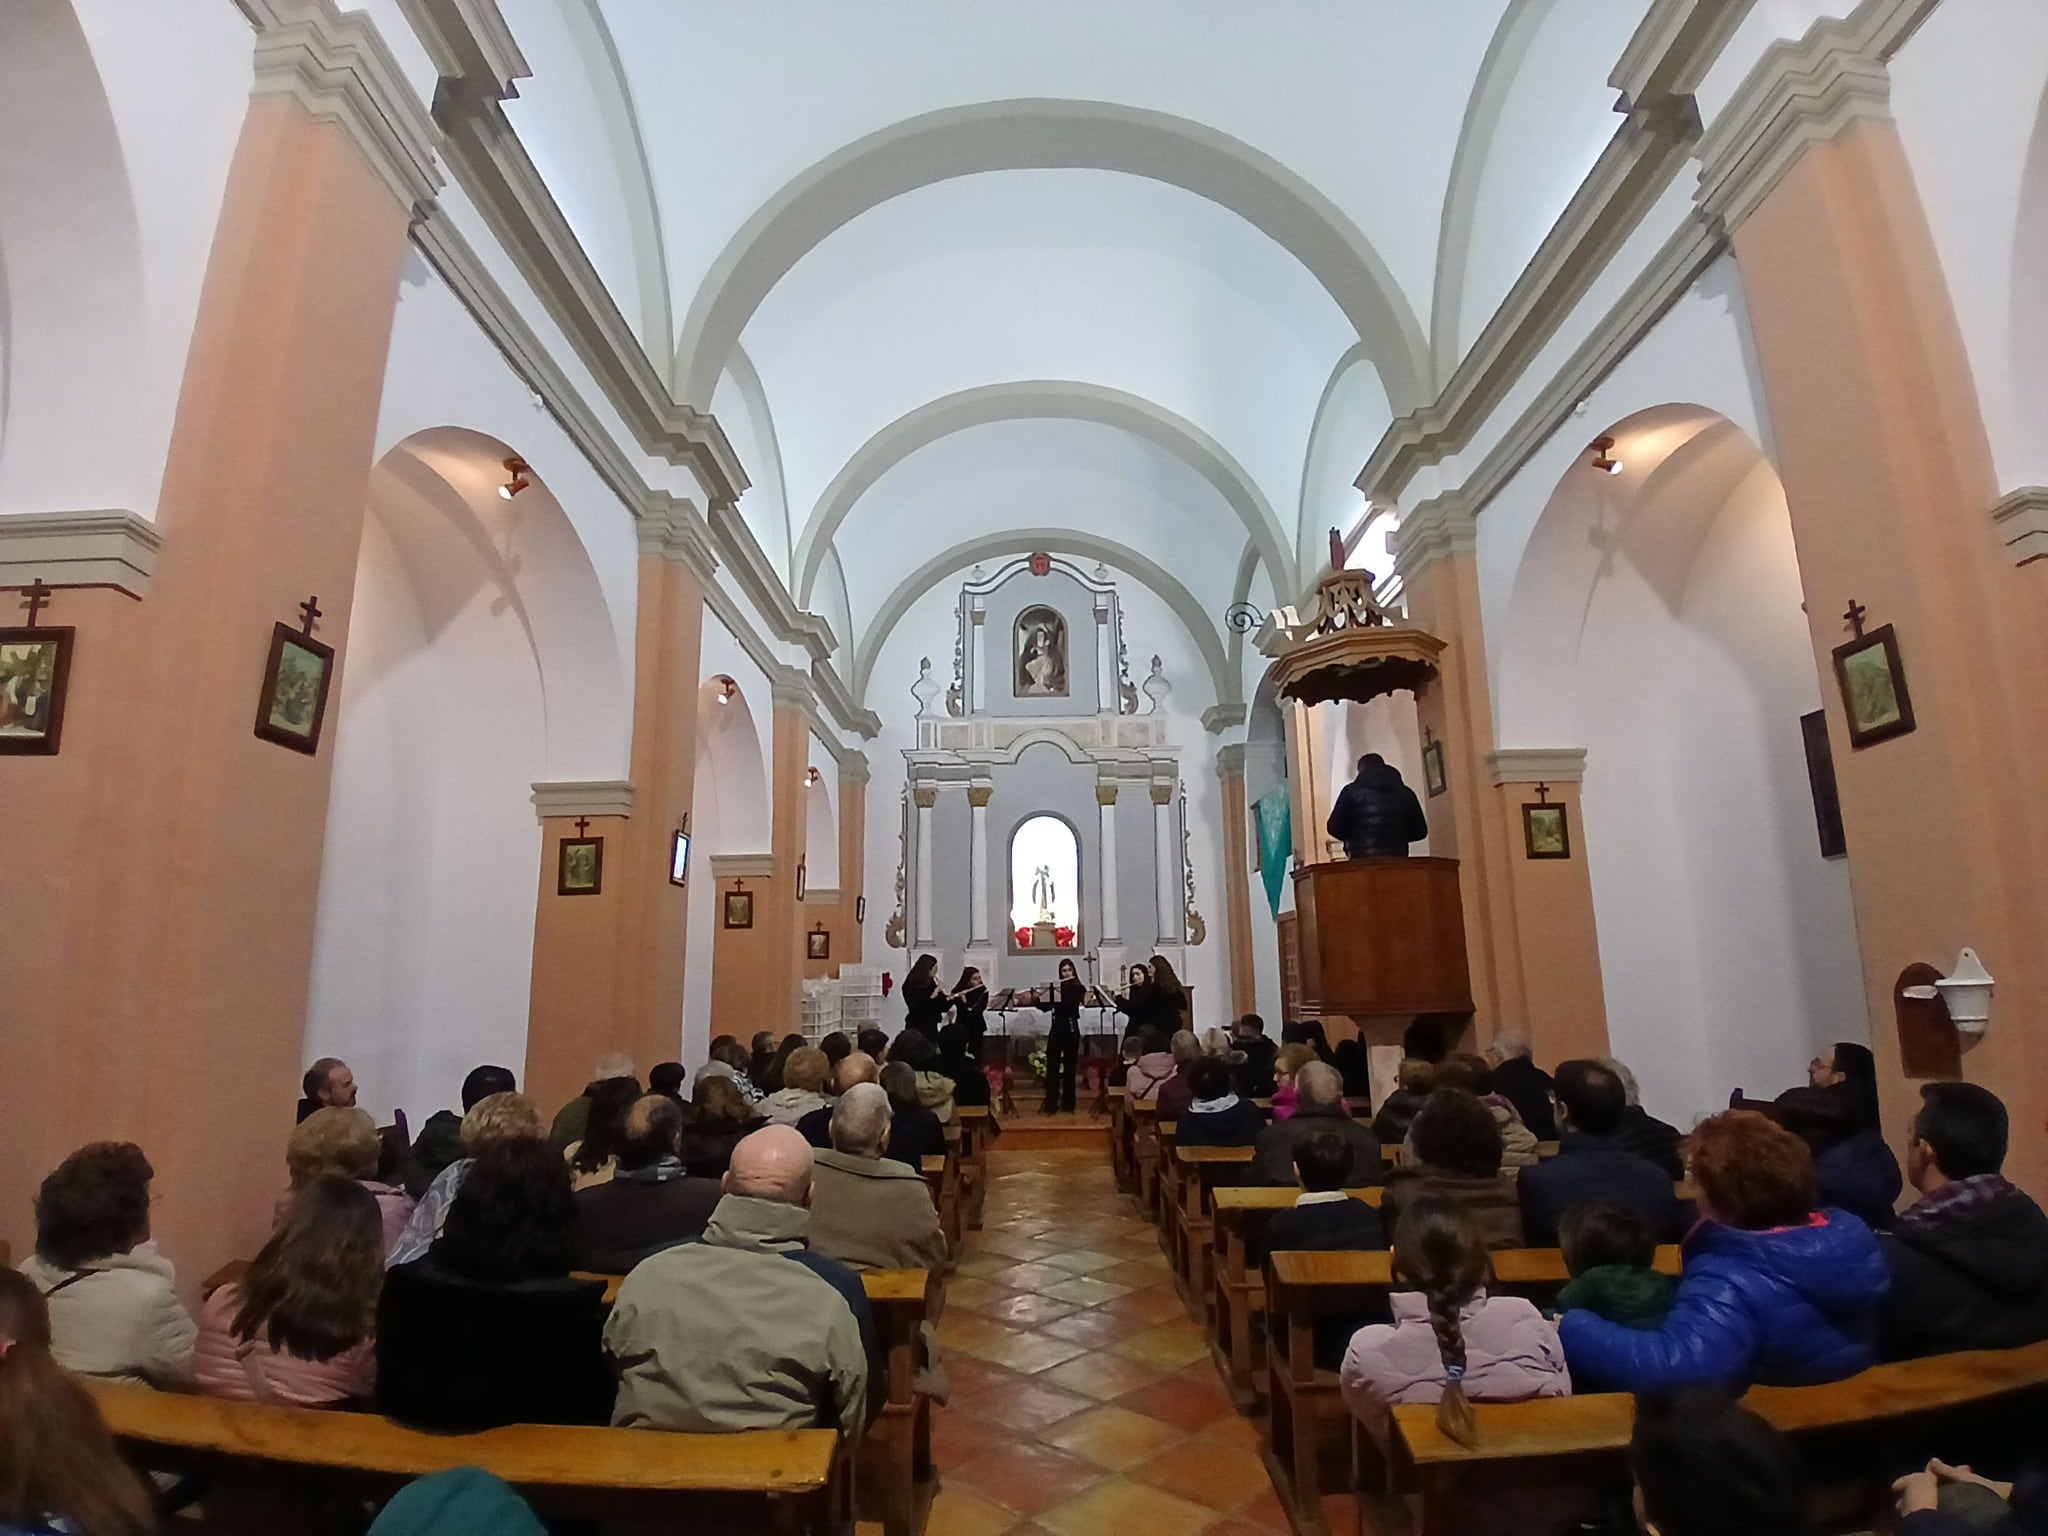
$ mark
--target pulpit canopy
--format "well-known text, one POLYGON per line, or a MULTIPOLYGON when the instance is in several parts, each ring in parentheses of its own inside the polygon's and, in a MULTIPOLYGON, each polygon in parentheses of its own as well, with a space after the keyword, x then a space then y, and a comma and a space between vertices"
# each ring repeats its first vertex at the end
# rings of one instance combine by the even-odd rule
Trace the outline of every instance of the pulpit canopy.
POLYGON ((1373 596, 1371 575, 1365 571, 1337 570, 1325 575, 1318 584, 1312 609, 1300 617, 1292 607, 1269 614, 1256 640, 1260 651, 1272 659, 1272 675, 1281 694, 1310 705, 1336 700, 1362 703, 1403 688, 1421 696, 1438 674, 1438 661, 1447 643, 1426 629, 1392 621, 1392 616, 1373 596))

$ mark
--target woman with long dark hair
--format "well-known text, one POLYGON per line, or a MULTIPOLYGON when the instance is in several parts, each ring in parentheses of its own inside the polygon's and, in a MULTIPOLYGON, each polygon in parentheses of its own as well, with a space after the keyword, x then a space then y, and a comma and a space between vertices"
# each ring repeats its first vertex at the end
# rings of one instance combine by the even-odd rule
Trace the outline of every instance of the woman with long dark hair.
POLYGON ((195 1364, 196 1383, 202 1394, 315 1408, 372 1396, 375 1384, 374 1328, 384 1272, 384 1250, 377 1201, 358 1181, 332 1174, 318 1176, 299 1190, 284 1218, 240 1280, 220 1286, 203 1302, 195 1364))
POLYGON ((1507 1402, 1571 1395, 1571 1381, 1556 1328, 1524 1297, 1490 1297, 1484 1288, 1491 1271, 1488 1251, 1471 1216, 1446 1200, 1419 1200, 1401 1215, 1393 1236, 1392 1272, 1397 1285, 1413 1287, 1390 1295, 1393 1323, 1369 1325, 1353 1335, 1340 1371, 1343 1394, 1353 1411, 1384 1445, 1391 1405, 1436 1402, 1438 1426, 1448 1437, 1467 1447, 1477 1443, 1471 1401, 1507 1402))
POLYGON ((1154 955, 1148 964, 1157 1012, 1155 1023, 1169 1034, 1191 1026, 1188 996, 1172 965, 1164 956, 1154 955))
POLYGON ((695 1114, 685 1125, 679 1154, 689 1174, 694 1177, 721 1178, 728 1170, 732 1151, 739 1141, 766 1122, 749 1107, 737 1083, 728 1077, 700 1075, 695 1086, 693 1104, 695 1114))
POLYGON ((547 1144, 521 1139, 486 1146, 451 1206, 445 1228, 424 1259, 388 1270, 377 1316, 378 1399, 387 1414, 419 1426, 460 1432, 520 1422, 603 1424, 609 1419, 615 1386, 602 1352, 603 1285, 572 1279, 576 1211, 568 1167, 547 1144))
POLYGON ((76 1536, 145 1536, 160 1529, 150 1494, 118 1452, 91 1394, 52 1357, 49 1307, 33 1282, 19 1272, 0 1268, 0 1529, 29 1536, 60 1530, 76 1536))
POLYGON ((1113 1002, 1117 1010, 1126 1016, 1124 1038, 1142 1037, 1145 1033, 1158 1027, 1156 996, 1147 967, 1142 964, 1133 964, 1128 969, 1126 991, 1114 995, 1113 1002))
POLYGON ((1046 1051, 1046 1097, 1042 1113, 1072 1112, 1076 1106, 1075 1076, 1080 1044, 1080 1012, 1087 994, 1071 958, 1059 961, 1057 982, 1052 997, 1039 1000, 1036 1007, 1051 1014, 1046 1051))
POLYGON ((987 1027, 985 1015, 989 1000, 989 991, 978 968, 968 965, 963 970, 951 995, 954 1011, 954 1022, 964 1034, 970 1054, 976 1061, 980 1060, 987 1027))
POLYGON ((631 1077, 606 1079, 592 1085, 590 1108, 584 1137, 565 1149, 564 1156, 572 1172, 572 1188, 578 1190, 609 1182, 616 1172, 618 1145, 629 1109, 643 1093, 637 1080, 631 1077))
POLYGON ((906 977, 901 990, 906 1011, 905 1026, 935 1040, 939 1026, 949 1004, 936 978, 938 960, 936 955, 927 953, 919 956, 906 977))

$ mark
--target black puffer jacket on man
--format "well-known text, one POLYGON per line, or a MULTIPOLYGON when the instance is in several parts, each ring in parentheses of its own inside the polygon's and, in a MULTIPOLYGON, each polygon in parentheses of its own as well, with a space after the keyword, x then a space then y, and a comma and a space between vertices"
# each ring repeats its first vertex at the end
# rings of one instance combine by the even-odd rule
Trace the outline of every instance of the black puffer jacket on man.
POLYGON ((1361 760, 1358 776, 1340 792, 1326 825, 1329 836, 1341 842, 1350 858, 1407 856, 1410 844, 1427 837, 1427 821, 1419 801, 1394 767, 1372 754, 1361 760))
POLYGON ((1892 1281, 1880 1315, 1880 1347, 1884 1358, 1897 1359, 1972 1349, 2006 1348, 2048 1339, 2048 1217, 2029 1195, 2008 1185, 1993 1198, 1946 1210, 1931 1219, 1916 1220, 1911 1209, 1879 1240, 1892 1281))

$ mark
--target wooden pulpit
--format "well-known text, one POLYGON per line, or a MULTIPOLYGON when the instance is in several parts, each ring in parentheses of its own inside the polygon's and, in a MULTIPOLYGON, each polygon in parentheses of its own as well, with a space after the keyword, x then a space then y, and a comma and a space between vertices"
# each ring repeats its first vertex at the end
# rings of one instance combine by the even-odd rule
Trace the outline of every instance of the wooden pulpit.
POLYGON ((1312 1013, 1363 1019, 1404 1017, 1429 1013, 1470 1013, 1473 1007, 1456 859, 1429 857, 1344 859, 1294 870, 1304 1005, 1312 1013))

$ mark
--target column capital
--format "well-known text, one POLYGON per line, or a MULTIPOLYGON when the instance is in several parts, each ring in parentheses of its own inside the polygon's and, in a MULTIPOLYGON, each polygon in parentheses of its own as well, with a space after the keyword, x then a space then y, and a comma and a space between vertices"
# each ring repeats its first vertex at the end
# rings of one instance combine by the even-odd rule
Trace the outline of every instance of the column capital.
POLYGON ((814 718, 817 710, 817 696, 808 673, 799 668, 784 666, 777 670, 771 680, 771 700, 774 708, 793 710, 814 718))
POLYGON ((1810 145, 1832 141, 1850 124, 1862 120, 1890 121, 1888 59, 1933 8, 1933 0, 1887 0, 1858 7, 1849 17, 1820 19, 1799 39, 1780 39, 1766 50, 1700 140, 1697 204, 1730 232, 1745 221, 1810 145))
MULTIPOLYGON (((2003 545, 2016 566, 2048 558, 2048 487, 2029 485, 2014 489, 1992 506, 1990 513, 2003 545)), ((0 557, 0 569, 4 569, 4 557, 0 557)))
POLYGON ((1119 785, 1113 781, 1099 781, 1095 787, 1095 796, 1098 806, 1114 806, 1118 799, 1119 785))
POLYGON ((871 765, 865 753, 857 750, 849 750, 837 758, 838 775, 842 784, 866 785, 871 779, 871 765))
POLYGON ((1513 784, 1556 783, 1579 784, 1583 778, 1586 754, 1584 749, 1560 748, 1527 748, 1496 751, 1485 756, 1485 766, 1490 783, 1497 787, 1513 784))
POLYGON ((1149 785, 1151 802, 1155 806, 1164 807, 1172 803, 1176 786, 1173 782, 1154 782, 1149 785))
POLYGON ((919 786, 912 789, 913 802, 920 810, 929 810, 935 806, 938 792, 935 786, 919 786))
POLYGON ((1215 765, 1219 778, 1242 778, 1245 772, 1246 746, 1242 743, 1234 743, 1218 747, 1215 758, 1215 765))
POLYGON ((1410 583, 1441 560, 1456 554, 1469 554, 1476 550, 1476 522, 1462 491, 1450 490, 1425 500, 1404 516, 1390 538, 1396 569, 1404 583, 1410 583))
POLYGON ((29 585, 38 577, 55 589, 70 586, 112 586, 138 599, 146 595, 162 535, 154 524, 129 510, 110 509, 0 515, 0 586, 29 585))
POLYGON ((1218 734, 1244 725, 1248 718, 1248 706, 1240 701, 1213 705, 1204 710, 1200 718, 1205 733, 1218 734))
POLYGON ((976 809, 985 809, 989 803, 992 796, 992 785, 970 784, 967 788, 967 797, 970 807, 976 809))
POLYGON ((636 789, 630 781, 553 781, 532 783, 532 800, 539 818, 626 817, 631 815, 636 789))
POLYGON ((636 528, 640 553, 685 564, 701 582, 708 583, 720 567, 710 529, 700 510, 689 499, 656 491, 643 499, 636 510, 636 528))
POLYGON ((445 181, 437 161, 440 133, 373 21, 359 11, 341 11, 331 0, 236 0, 256 31, 252 97, 287 96, 314 119, 339 125, 393 195, 408 211, 433 199, 445 181))

